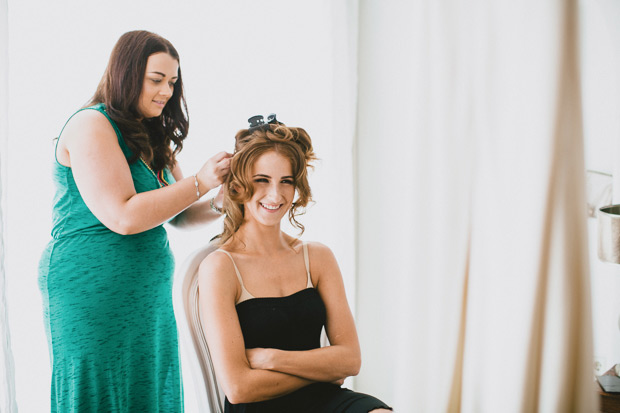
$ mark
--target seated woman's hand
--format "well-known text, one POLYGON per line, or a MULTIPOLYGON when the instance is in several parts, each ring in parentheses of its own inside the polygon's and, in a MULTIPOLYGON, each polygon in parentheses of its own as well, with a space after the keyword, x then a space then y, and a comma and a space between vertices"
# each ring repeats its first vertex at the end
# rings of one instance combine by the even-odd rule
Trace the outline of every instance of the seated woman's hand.
MULTIPOLYGON (((274 360, 279 350, 270 348, 254 348, 252 349, 246 349, 246 356, 250 365, 251 369, 276 370, 274 360)), ((329 382, 340 387, 344 384, 345 378, 343 378, 329 382)))

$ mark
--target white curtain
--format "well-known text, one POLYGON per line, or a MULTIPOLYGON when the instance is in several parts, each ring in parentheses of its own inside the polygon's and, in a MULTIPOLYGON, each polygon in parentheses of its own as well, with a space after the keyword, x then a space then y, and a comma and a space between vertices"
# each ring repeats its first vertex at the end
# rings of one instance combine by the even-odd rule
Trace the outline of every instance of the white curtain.
POLYGON ((5 257, 4 250, 4 194, 6 147, 8 128, 8 11, 7 0, 0 0, 0 149, 0 204, 0 412, 17 412, 14 383, 14 366, 11 348, 11 341, 8 322, 5 269, 4 262, 5 257))
POLYGON ((360 390, 374 393, 393 403, 398 412, 595 412, 597 403, 592 370, 592 343, 584 184, 583 145, 579 88, 576 0, 535 2, 432 0, 412 2, 360 2, 358 141, 358 320, 364 363, 357 385, 360 390))

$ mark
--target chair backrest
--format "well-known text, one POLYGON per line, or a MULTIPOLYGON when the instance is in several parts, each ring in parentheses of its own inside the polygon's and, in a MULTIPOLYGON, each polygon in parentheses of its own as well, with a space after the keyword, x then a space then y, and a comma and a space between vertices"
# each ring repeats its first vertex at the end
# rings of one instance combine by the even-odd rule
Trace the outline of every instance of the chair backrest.
POLYGON ((193 252, 187 257, 176 275, 182 277, 182 283, 177 283, 179 291, 174 295, 183 297, 177 305, 182 305, 183 309, 177 316, 177 322, 181 343, 189 349, 187 357, 195 384, 195 389, 200 411, 206 411, 207 406, 212 413, 222 413, 224 409, 224 394, 217 381, 206 339, 204 335, 200 313, 198 281, 198 269, 200 264, 206 256, 218 248, 215 244, 211 243, 193 252))

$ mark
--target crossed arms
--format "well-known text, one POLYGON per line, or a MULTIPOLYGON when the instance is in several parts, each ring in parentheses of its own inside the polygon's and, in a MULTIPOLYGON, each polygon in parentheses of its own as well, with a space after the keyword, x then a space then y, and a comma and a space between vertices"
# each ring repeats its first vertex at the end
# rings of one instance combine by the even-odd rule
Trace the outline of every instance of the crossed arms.
POLYGON ((327 314, 326 330, 330 346, 304 351, 287 351, 275 349, 246 349, 235 306, 240 290, 232 262, 222 253, 212 253, 202 263, 199 270, 199 284, 201 311, 204 329, 218 379, 229 401, 234 404, 256 402, 275 398, 287 394, 314 382, 337 382, 349 376, 357 375, 361 364, 359 343, 352 315, 347 302, 342 277, 334 256, 330 249, 320 243, 308 243, 311 279, 324 302, 327 314))

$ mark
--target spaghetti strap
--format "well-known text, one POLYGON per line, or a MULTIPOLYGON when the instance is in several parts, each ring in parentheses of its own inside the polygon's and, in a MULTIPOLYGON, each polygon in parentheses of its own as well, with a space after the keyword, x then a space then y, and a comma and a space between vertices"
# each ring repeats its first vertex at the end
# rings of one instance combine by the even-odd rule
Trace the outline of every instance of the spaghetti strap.
POLYGON ((238 304, 243 301, 253 298, 256 298, 251 294, 249 293, 245 287, 240 273, 232 256, 229 252, 222 249, 217 249, 216 251, 222 252, 226 254, 230 259, 232 263, 236 273, 236 275, 241 286, 241 294, 236 304, 238 304))
POLYGON ((309 267, 309 263, 308 248, 307 243, 304 242, 302 245, 303 247, 304 260, 307 274, 307 283, 306 288, 312 288, 314 287, 312 283, 310 271, 309 267))
POLYGON ((238 279, 243 289, 244 286, 241 275, 235 263, 233 258, 230 253, 222 249, 217 249, 216 251, 222 252, 226 254, 230 259, 233 265, 238 279))

